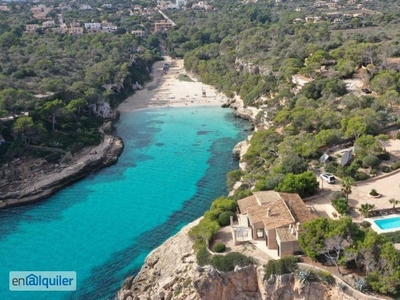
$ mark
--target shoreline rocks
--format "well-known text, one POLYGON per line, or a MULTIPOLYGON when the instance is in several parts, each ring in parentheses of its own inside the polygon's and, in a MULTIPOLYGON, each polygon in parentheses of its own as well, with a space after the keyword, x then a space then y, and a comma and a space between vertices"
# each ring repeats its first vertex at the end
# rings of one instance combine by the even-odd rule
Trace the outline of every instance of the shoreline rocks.
POLYGON ((116 162, 124 147, 123 142, 121 138, 109 135, 105 135, 101 144, 94 147, 87 147, 79 152, 73 157, 69 154, 69 162, 64 164, 57 164, 55 165, 43 162, 35 176, 29 176, 29 170, 26 177, 19 176, 18 180, 14 180, 10 182, 3 182, 1 187, 0 198, 0 208, 4 208, 28 204, 37 202, 49 197, 55 192, 66 186, 84 177, 89 174, 97 171, 116 162), (44 169, 50 169, 44 174, 44 169))

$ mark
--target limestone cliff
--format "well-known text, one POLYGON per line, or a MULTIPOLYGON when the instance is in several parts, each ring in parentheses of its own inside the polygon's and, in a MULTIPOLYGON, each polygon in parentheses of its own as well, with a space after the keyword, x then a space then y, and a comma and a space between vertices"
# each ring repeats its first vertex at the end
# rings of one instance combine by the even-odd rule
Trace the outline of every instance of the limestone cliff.
POLYGON ((104 167, 115 163, 123 149, 123 143, 122 139, 109 135, 105 135, 102 142, 97 146, 84 148, 73 156, 69 153, 65 154, 60 163, 56 164, 41 160, 40 163, 28 165, 21 160, 16 160, 0 168, 0 208, 4 208, 14 206, 35 202, 48 197, 52 194, 68 184, 104 167))
POLYGON ((183 299, 222 300, 293 300, 297 299, 318 300, 325 300, 378 299, 358 292, 347 286, 341 289, 335 285, 329 286, 316 282, 312 282, 308 284, 301 284, 292 273, 278 276, 272 276, 268 280, 264 280, 264 268, 260 266, 237 267, 231 272, 219 272, 212 266, 201 267, 197 265, 191 242, 187 234, 192 226, 197 225, 198 219, 185 227, 178 233, 148 255, 144 264, 137 276, 126 279, 117 296, 117 300, 158 300, 183 299))

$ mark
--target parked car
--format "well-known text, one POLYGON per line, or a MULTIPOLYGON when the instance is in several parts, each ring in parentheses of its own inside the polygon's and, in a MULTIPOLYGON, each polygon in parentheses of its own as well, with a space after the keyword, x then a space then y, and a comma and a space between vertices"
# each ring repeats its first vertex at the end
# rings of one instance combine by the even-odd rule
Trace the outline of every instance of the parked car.
POLYGON ((328 173, 325 173, 320 175, 321 179, 325 181, 330 184, 332 184, 336 182, 336 180, 334 176, 332 174, 328 173))

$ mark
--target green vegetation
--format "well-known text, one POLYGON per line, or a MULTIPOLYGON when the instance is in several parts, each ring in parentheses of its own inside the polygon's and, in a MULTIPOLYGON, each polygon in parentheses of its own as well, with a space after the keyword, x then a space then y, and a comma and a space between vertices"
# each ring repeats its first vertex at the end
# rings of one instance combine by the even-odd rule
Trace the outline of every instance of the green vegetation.
POLYGON ((211 260, 211 263, 217 270, 225 272, 233 271, 236 265, 237 266, 243 267, 245 266, 252 265, 254 261, 250 258, 240 253, 236 252, 231 252, 225 255, 214 255, 211 260))
MULTIPOLYGON (((303 229, 299 237, 300 246, 307 255, 313 258, 320 259, 328 263, 336 264, 340 273, 339 265, 356 264, 359 269, 365 271, 366 275, 365 279, 367 284, 372 290, 384 293, 395 294, 399 291, 400 285, 400 254, 394 247, 392 241, 388 240, 387 235, 378 235, 375 231, 368 229, 364 230, 360 229, 357 225, 353 224, 351 218, 347 217, 338 220, 334 220, 319 218, 304 224, 303 229)), ((397 234, 389 235, 394 241, 397 237, 397 234)))
POLYGON ((268 265, 264 265, 265 276, 264 279, 267 280, 272 276, 270 275, 280 275, 294 272, 297 268, 297 263, 299 262, 299 258, 295 256, 286 256, 281 259, 277 260, 269 260, 267 264, 268 265))
MULTIPOLYGON (((125 32, 130 27, 125 16, 117 17, 118 5, 122 8, 123 4, 117 1, 112 8, 102 10, 101 14, 96 10, 79 10, 79 4, 71 4, 72 11, 63 11, 63 19, 67 24, 78 21, 84 22, 108 20, 119 26, 119 30, 112 33, 102 32, 77 36, 56 33, 51 30, 39 30, 34 34, 24 32, 26 24, 37 24, 41 25, 42 21, 35 19, 30 11, 32 4, 20 5, 10 4, 10 13, 0 11, 0 117, 8 118, 0 121, 0 134, 7 143, 0 143, 0 161, 5 162, 17 157, 38 155, 43 157, 46 153, 32 152, 28 146, 42 146, 59 149, 74 153, 83 147, 98 144, 103 139, 98 129, 109 116, 103 115, 101 111, 111 109, 133 92, 132 84, 136 82, 142 83, 150 78, 147 70, 155 60, 160 58, 160 53, 151 41, 153 37, 142 39, 125 32)), ((57 20, 55 7, 48 15, 57 20)), ((90 4, 101 6, 100 2, 90 4)))
POLYGON ((339 214, 344 215, 348 214, 350 208, 348 204, 348 203, 345 198, 339 198, 332 200, 332 202, 331 202, 333 206, 339 214))
POLYGON ((372 155, 368 155, 364 157, 363 160, 362 159, 364 165, 368 167, 374 168, 378 167, 380 163, 380 159, 376 156, 372 155))
MULTIPOLYGON (((363 181, 368 179, 370 177, 364 172, 357 172, 355 176, 355 180, 358 181, 363 181)), ((372 171, 371 169, 371 174, 373 174, 376 170, 377 169, 373 169, 372 171)))
POLYGON ((352 192, 352 191, 351 187, 355 185, 355 182, 353 178, 349 177, 344 177, 346 178, 343 178, 341 186, 341 192, 343 192, 345 194, 346 198, 346 202, 348 202, 348 197, 352 192))
POLYGON ((393 170, 398 170, 396 169, 400 168, 400 161, 398 161, 394 162, 391 166, 392 171, 393 170))
POLYGON ((377 196, 380 194, 375 190, 377 189, 372 189, 370 193, 368 193, 372 196, 377 196))
POLYGON ((231 215, 233 217, 236 215, 233 212, 229 211, 225 211, 221 213, 218 218, 218 222, 220 226, 226 226, 230 224, 230 219, 231 215))
POLYGON ((225 251, 226 249, 226 248, 225 244, 221 243, 216 243, 213 248, 213 251, 217 253, 221 253, 225 251))
POLYGON ((400 231, 396 231, 394 232, 385 233, 381 234, 386 237, 385 238, 389 241, 393 243, 400 243, 400 231))
POLYGON ((364 203, 366 204, 361 204, 361 207, 359 209, 360 213, 364 216, 362 217, 366 217, 366 218, 371 216, 371 211, 375 209, 375 205, 370 205, 372 204, 364 203))
POLYGON ((313 172, 311 171, 307 171, 301 174, 295 175, 291 173, 287 174, 284 178, 278 185, 275 190, 279 192, 298 193, 302 197, 306 197, 311 195, 315 193, 319 185, 313 172))

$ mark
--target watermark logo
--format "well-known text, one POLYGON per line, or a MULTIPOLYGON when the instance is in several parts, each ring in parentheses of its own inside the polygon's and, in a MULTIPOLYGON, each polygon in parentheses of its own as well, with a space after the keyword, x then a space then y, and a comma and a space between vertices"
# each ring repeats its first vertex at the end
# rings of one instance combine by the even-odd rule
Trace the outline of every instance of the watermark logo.
POLYGON ((10 291, 76 291, 76 272, 72 271, 11 271, 9 274, 9 287, 10 291))

